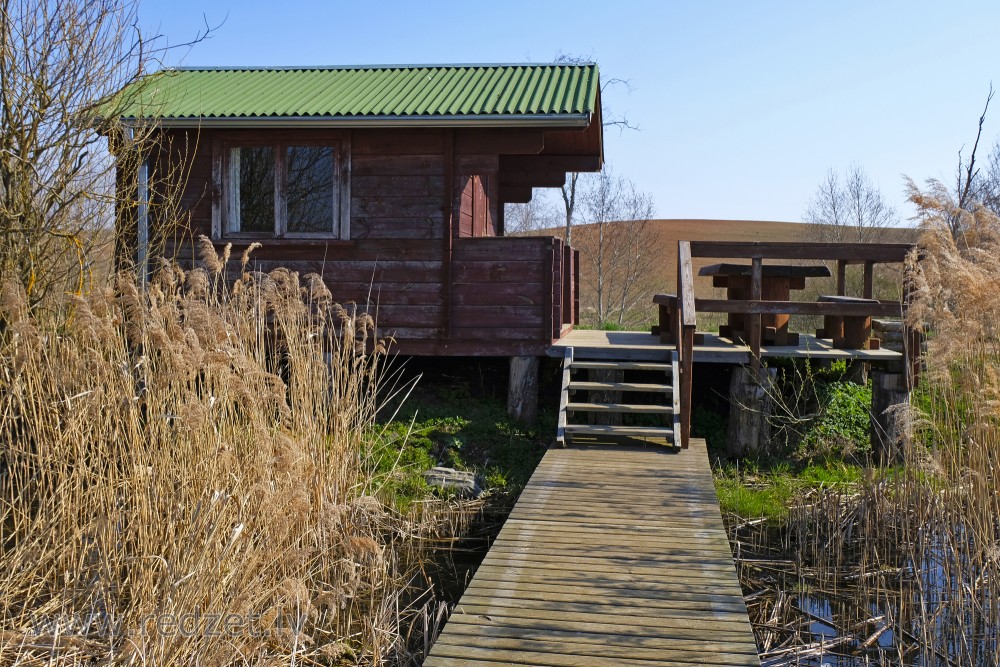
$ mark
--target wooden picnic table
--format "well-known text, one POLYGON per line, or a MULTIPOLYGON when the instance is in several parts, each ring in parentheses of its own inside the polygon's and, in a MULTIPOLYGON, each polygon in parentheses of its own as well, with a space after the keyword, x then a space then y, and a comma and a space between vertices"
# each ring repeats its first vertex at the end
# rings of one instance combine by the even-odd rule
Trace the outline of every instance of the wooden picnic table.
MULTIPOLYGON (((797 265, 769 264, 761 266, 761 299, 769 301, 790 301, 790 291, 804 289, 806 278, 832 276, 830 269, 823 265, 797 265)), ((720 263, 703 267, 699 272, 699 276, 709 276, 713 278, 713 287, 726 287, 728 300, 749 300, 751 296, 751 265, 720 263)), ((764 343, 774 345, 798 345, 799 335, 788 331, 789 314, 766 314, 762 316, 762 339, 764 343)), ((720 336, 736 341, 746 341, 749 329, 745 314, 729 313, 727 324, 720 326, 720 336)))

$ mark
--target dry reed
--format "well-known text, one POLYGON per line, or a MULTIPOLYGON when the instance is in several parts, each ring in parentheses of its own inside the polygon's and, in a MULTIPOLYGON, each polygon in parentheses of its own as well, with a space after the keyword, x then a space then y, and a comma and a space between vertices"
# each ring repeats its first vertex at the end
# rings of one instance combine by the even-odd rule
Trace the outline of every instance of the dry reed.
POLYGON ((923 328, 927 336, 924 376, 909 405, 899 411, 905 437, 898 445, 901 465, 891 470, 874 471, 864 482, 848 489, 827 489, 800 499, 785 524, 774 528, 751 522, 733 528, 732 536, 764 665, 874 664, 895 665, 1000 665, 1000 387, 1000 219, 985 210, 960 211, 937 189, 926 193, 910 192, 922 220, 921 249, 910 258, 915 296, 909 315, 913 325, 923 328), (953 234, 955 220, 961 220, 961 233, 953 234))
POLYGON ((408 661, 407 633, 430 613, 414 607, 407 591, 416 577, 421 539, 458 530, 464 520, 435 507, 407 517, 388 510, 371 481, 364 443, 373 433, 386 346, 375 338, 372 320, 336 305, 320 279, 278 269, 270 274, 246 273, 227 286, 221 269, 227 258, 203 246, 201 267, 188 272, 165 262, 144 293, 123 277, 115 289, 74 298, 59 324, 31 313, 20 285, 7 281, 0 293, 0 445, 0 664, 168 664, 398 664, 408 661))

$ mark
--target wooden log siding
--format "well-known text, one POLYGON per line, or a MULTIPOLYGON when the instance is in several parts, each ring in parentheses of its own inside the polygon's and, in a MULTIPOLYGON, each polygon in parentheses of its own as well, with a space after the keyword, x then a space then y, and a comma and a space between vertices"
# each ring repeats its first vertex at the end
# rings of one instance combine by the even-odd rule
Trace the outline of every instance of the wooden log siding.
MULTIPOLYGON (((450 160, 448 131, 412 131, 368 130, 351 132, 351 239, 261 239, 264 246, 253 253, 250 269, 265 272, 284 266, 301 274, 319 273, 339 303, 354 303, 377 318, 380 335, 395 335, 399 354, 458 355, 544 355, 548 345, 560 335, 563 322, 577 317, 579 276, 565 271, 578 272, 578 253, 570 248, 574 261, 567 263, 565 245, 555 238, 496 238, 499 210, 498 156, 480 152, 484 146, 463 138, 450 160), (464 204, 469 207, 468 228, 459 230, 464 204), (464 176, 470 185, 466 199, 458 181, 464 176), (454 235, 449 237, 448 218, 454 221, 454 235)), ((212 236, 213 207, 223 195, 213 178, 213 146, 227 136, 226 130, 170 130, 170 144, 190 158, 179 202, 190 216, 190 225, 180 230, 166 250, 188 267, 196 260, 195 239, 200 235, 212 236)), ((217 249, 233 241, 232 258, 227 270, 230 281, 239 274, 239 258, 250 239, 216 238, 217 249)), ((169 171, 167 151, 158 151, 161 174, 169 171)), ((287 131, 286 136, 309 136, 287 131)))

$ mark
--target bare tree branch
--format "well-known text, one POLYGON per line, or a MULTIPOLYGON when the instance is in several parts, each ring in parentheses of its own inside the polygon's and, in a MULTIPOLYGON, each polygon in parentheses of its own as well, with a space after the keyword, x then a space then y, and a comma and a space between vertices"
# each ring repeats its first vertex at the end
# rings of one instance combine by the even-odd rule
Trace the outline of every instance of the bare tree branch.
POLYGON ((990 102, 995 94, 991 83, 983 111, 978 122, 977 134, 975 139, 968 163, 964 167, 965 176, 963 184, 962 173, 963 169, 961 151, 959 151, 959 168, 957 193, 959 193, 958 202, 960 208, 965 208, 973 203, 977 181, 978 171, 975 167, 976 154, 978 147, 990 102))
POLYGON ((651 195, 637 190, 631 182, 615 174, 608 168, 596 176, 586 180, 581 194, 582 216, 586 224, 577 231, 584 279, 582 316, 595 326, 603 327, 610 323, 620 326, 643 323, 649 313, 644 307, 649 301, 656 243, 655 231, 651 222, 655 214, 651 195))
POLYGON ((841 178, 835 170, 830 169, 808 205, 803 217, 805 221, 816 225, 812 233, 818 240, 826 242, 854 242, 865 243, 878 241, 881 230, 898 225, 899 217, 896 211, 888 204, 881 191, 871 180, 860 165, 852 164, 841 178))
MULTIPOLYGON (((615 127, 621 132, 627 130, 641 131, 640 127, 633 124, 628 120, 627 115, 615 116, 608 107, 603 106, 603 92, 611 87, 624 86, 629 93, 633 88, 630 80, 613 77, 603 82, 601 86, 602 98, 602 124, 604 128, 615 127)), ((567 244, 572 244, 572 227, 576 218, 576 191, 579 173, 568 174, 567 183, 561 187, 565 216, 565 240, 567 244)), ((560 52, 553 62, 578 65, 592 62, 592 58, 588 56, 577 56, 560 52)))
MULTIPOLYGON (((137 0, 1 0, 0 5, 0 232, 5 240, 0 246, 0 276, 19 280, 35 304, 50 294, 81 290, 85 280, 83 255, 108 241, 114 217, 116 160, 138 159, 138 152, 128 146, 141 144, 149 135, 149 128, 116 129, 122 106, 130 101, 117 94, 178 47, 159 46, 159 36, 147 37, 139 28, 137 0), (117 155, 112 156, 107 137, 117 140, 117 155)), ((181 47, 189 47, 205 38, 212 29, 207 28, 181 47)))

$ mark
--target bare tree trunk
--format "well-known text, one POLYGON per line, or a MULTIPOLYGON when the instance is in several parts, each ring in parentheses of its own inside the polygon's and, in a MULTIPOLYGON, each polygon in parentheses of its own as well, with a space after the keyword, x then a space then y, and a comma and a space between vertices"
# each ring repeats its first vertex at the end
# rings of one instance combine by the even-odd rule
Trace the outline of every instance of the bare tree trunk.
POLYGON ((565 216, 565 241, 566 245, 572 245, 572 227, 576 204, 576 191, 579 173, 573 172, 568 175, 569 183, 563 185, 560 190, 564 204, 565 216))

